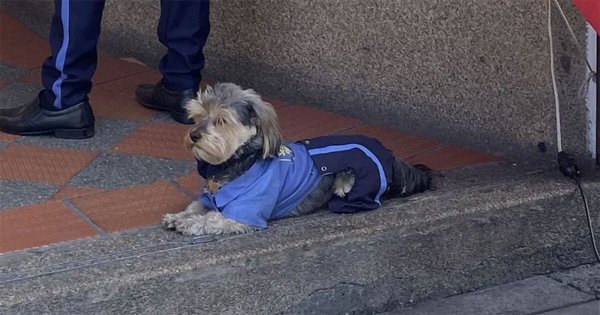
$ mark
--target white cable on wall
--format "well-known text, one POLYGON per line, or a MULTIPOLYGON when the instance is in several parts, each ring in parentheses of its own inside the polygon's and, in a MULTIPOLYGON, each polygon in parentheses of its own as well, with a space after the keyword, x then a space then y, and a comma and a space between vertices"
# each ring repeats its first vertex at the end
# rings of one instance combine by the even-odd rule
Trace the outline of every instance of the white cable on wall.
POLYGON ((552 0, 548 0, 548 33, 549 37, 550 57, 550 67, 555 101, 556 121, 556 126, 557 144, 558 152, 562 152, 562 140, 560 118, 560 109, 559 98, 556 79, 555 75, 554 58, 554 54, 552 32, 552 0))

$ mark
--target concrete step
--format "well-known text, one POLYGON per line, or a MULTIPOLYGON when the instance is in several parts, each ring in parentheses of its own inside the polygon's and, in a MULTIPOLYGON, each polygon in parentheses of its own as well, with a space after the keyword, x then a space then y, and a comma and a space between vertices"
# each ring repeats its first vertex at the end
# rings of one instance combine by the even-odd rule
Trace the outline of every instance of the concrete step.
MULTIPOLYGON (((439 187, 437 191, 387 203, 381 210, 350 215, 338 215, 322 212, 309 216, 276 221, 266 230, 246 235, 190 238, 157 228, 148 228, 7 254, 0 256, 0 314, 114 314, 118 313, 147 314, 335 314, 384 312, 425 300, 445 297, 588 263, 594 260, 581 200, 575 185, 556 173, 551 165, 518 166, 497 164, 446 173, 444 178, 438 179, 439 187)), ((598 211, 600 184, 595 178, 583 183, 591 205, 596 226, 600 225, 598 211)))
POLYGON ((524 314, 563 315, 598 315, 600 311, 600 264, 596 263, 595 265, 583 265, 574 269, 563 270, 547 275, 541 275, 497 286, 433 301, 429 301, 378 315, 429 315, 450 314, 473 315, 524 314))

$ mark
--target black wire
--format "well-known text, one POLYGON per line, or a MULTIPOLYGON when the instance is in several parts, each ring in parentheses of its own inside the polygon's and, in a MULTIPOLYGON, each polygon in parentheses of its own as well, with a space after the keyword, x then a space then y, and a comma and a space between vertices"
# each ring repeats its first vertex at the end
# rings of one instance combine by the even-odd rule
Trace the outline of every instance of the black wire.
POLYGON ((590 212, 590 211, 587 200, 580 182, 578 178, 574 176, 574 179, 578 187, 582 197, 584 204, 587 217, 588 224, 591 238, 593 247, 596 257, 599 263, 600 261, 600 255, 598 251, 594 234, 590 212))

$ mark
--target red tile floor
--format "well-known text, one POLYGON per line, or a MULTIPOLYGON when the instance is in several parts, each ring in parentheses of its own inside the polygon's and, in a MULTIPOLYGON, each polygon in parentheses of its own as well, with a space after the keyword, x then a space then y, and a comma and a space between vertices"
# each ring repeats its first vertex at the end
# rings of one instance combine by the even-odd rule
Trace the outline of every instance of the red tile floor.
MULTIPOLYGON (((21 137, 0 133, 0 186, 8 191, 16 183, 48 185, 54 189, 50 195, 18 207, 2 207, 11 200, 0 200, 0 253, 104 234, 139 227, 157 225, 162 215, 185 207, 200 188, 202 182, 192 166, 187 173, 143 183, 111 188, 95 185, 94 181, 107 180, 100 171, 85 184, 70 182, 104 156, 128 156, 166 161, 184 161, 193 165, 191 157, 183 148, 182 139, 187 127, 158 119, 160 114, 146 109, 136 103, 132 92, 137 84, 155 82, 161 77, 157 71, 140 64, 101 55, 90 99, 97 118, 132 124, 135 126, 107 148, 78 149, 29 144, 21 137)), ((450 145, 422 136, 400 132, 390 128, 365 123, 358 119, 310 107, 287 103, 282 100, 264 97, 276 107, 285 137, 292 140, 337 133, 357 133, 376 137, 393 150, 396 155, 413 163, 423 163, 435 169, 452 169, 496 161, 499 157, 467 148, 450 145)), ((5 12, 0 11, 0 63, 24 70, 20 77, 0 81, 0 91, 15 83, 40 84, 40 66, 49 51, 47 42, 5 12)))

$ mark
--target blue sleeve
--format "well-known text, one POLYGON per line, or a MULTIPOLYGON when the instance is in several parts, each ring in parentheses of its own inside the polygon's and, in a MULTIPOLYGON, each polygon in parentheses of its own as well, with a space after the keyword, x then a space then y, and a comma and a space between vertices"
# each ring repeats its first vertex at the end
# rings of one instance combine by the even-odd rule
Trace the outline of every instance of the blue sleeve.
POLYGON ((234 198, 228 198, 225 195, 222 199, 217 193, 215 200, 223 216, 245 224, 260 228, 266 228, 268 219, 270 219, 274 209, 277 204, 281 188, 281 178, 274 172, 267 172, 252 184, 244 188, 243 192, 239 194, 234 198))

